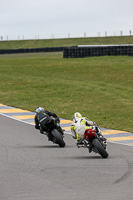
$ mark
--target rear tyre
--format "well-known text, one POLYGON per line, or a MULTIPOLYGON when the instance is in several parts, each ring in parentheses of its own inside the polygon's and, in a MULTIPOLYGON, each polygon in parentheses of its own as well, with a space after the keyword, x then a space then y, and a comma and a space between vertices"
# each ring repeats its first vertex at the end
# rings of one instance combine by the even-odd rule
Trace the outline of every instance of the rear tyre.
POLYGON ((107 158, 108 157, 108 153, 107 152, 98 140, 99 139, 93 139, 92 142, 93 146, 97 149, 98 153, 103 157, 101 158, 107 158))
POLYGON ((62 137, 59 132, 55 129, 54 128, 51 132, 55 140, 55 144, 56 143, 61 147, 65 147, 65 143, 62 137))

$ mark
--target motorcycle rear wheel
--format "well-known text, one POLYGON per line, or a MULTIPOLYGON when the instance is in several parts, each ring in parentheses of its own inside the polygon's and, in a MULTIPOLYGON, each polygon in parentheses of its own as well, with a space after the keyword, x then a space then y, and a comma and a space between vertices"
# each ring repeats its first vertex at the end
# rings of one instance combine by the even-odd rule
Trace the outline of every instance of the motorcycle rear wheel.
POLYGON ((102 157, 103 158, 107 158, 109 155, 107 152, 98 140, 99 139, 93 139, 92 142, 93 145, 97 150, 102 157))
POLYGON ((65 147, 65 143, 60 133, 55 129, 54 128, 51 132, 56 141, 54 142, 56 143, 61 147, 65 147))

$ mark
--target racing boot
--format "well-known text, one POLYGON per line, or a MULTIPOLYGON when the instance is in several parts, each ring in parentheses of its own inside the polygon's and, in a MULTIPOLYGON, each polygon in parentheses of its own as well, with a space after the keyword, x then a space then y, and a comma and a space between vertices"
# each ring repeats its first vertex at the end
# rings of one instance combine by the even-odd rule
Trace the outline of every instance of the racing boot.
POLYGON ((78 148, 83 147, 84 147, 83 139, 79 140, 76 141, 76 145, 78 148))
POLYGON ((53 140, 52 139, 52 138, 51 134, 46 131, 42 131, 42 135, 43 134, 47 136, 49 141, 53 140))
POLYGON ((47 131, 45 131, 41 130, 40 133, 46 135, 48 135, 47 131))

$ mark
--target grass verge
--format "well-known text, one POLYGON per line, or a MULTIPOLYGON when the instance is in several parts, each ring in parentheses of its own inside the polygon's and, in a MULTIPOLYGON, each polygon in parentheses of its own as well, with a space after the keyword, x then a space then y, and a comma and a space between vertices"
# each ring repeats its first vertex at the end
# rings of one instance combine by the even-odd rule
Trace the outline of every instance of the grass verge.
POLYGON ((133 44, 133 36, 116 36, 114 37, 93 37, 79 38, 75 38, 57 39, 48 39, 32 40, 8 41, 0 41, 0 49, 13 49, 30 48, 35 48, 52 47, 62 47, 69 46, 86 45, 95 45, 112 44, 133 44))
POLYGON ((118 129, 133 132, 133 57, 122 56, 114 57, 112 56, 98 57, 71 59, 62 59, 62 53, 39 53, 35 54, 24 54, 4 55, 0 55, 0 103, 33 111, 35 111, 37 106, 42 106, 45 108, 57 113, 60 118, 72 119, 73 113, 77 111, 81 112, 85 116, 86 116, 91 120, 96 121, 101 127, 114 129, 118 129))

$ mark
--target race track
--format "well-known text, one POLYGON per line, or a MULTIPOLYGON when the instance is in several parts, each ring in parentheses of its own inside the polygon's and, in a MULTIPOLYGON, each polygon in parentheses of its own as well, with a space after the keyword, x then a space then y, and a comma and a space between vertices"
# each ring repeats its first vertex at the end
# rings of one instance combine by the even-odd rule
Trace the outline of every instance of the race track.
POLYGON ((75 142, 70 135, 65 135, 66 148, 60 148, 56 145, 48 141, 46 136, 42 135, 31 125, 0 115, 0 200, 55 200, 92 200, 96 199, 101 200, 126 200, 124 199, 133 200, 133 146, 122 145, 120 144, 108 143, 107 149, 110 155, 108 159, 102 159, 100 156, 93 153, 89 154, 87 149, 79 148, 75 147, 75 142))

